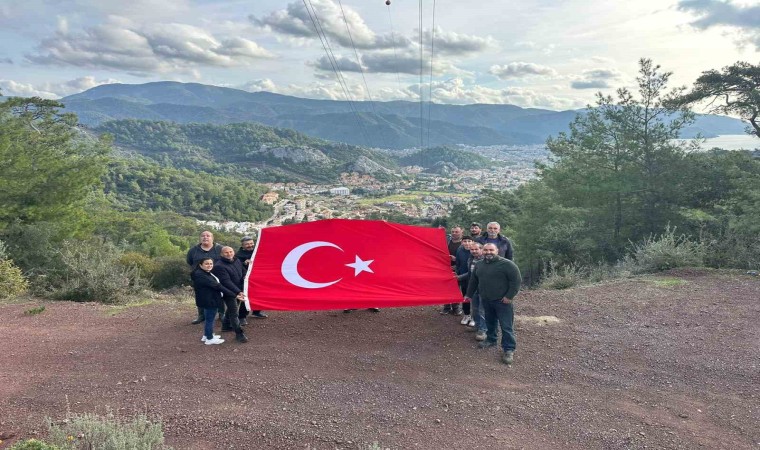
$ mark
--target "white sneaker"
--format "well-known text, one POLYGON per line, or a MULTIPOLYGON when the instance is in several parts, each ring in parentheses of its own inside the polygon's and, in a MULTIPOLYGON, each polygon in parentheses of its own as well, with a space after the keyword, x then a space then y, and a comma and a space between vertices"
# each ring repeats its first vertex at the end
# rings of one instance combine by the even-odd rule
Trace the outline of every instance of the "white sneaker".
POLYGON ((470 322, 471 318, 471 316, 469 315, 464 315, 461 321, 459 322, 463 325, 467 325, 470 322))
POLYGON ((471 319, 470 319, 467 324, 468 327, 475 327, 475 321, 471 319))
MULTIPOLYGON (((206 336, 205 335, 201 337, 201 342, 206 342, 207 340, 206 336)), ((220 337, 222 336, 213 334, 214 335, 212 335, 214 339, 218 338, 222 338, 220 337)))
POLYGON ((226 341, 223 341, 225 340, 218 337, 214 337, 214 339, 208 340, 205 341, 205 345, 212 345, 221 344, 226 341))

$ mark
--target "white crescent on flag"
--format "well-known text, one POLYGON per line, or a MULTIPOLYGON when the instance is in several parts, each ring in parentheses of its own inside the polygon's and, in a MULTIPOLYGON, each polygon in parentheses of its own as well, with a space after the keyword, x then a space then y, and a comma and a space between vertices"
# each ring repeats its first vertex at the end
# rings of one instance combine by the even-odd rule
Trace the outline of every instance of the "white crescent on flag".
POLYGON ((305 279, 298 273, 297 266, 302 256, 309 251, 315 248, 324 247, 332 247, 343 251, 340 247, 332 243, 323 241, 312 241, 298 246, 289 252, 284 259, 282 263, 281 270, 282 276, 290 283, 296 286, 309 289, 317 289, 330 286, 342 280, 342 278, 330 282, 320 283, 313 282, 305 279))

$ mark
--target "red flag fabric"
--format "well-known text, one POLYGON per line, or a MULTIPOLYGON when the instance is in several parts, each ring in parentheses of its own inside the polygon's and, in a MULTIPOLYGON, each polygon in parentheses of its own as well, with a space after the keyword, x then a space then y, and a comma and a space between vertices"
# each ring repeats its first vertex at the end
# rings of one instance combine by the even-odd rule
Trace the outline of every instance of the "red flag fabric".
POLYGON ((250 310, 314 310, 364 308, 375 307, 381 308, 462 302, 462 298, 456 279, 452 272, 446 241, 445 230, 405 225, 382 221, 332 219, 299 224, 266 228, 260 233, 245 282, 246 307, 250 310))

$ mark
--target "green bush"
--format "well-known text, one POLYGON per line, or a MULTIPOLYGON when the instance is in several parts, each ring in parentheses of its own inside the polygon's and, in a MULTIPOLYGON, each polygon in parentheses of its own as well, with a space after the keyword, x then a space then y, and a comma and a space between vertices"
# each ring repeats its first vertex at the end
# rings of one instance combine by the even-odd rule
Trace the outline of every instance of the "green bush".
POLYGON ((548 267, 545 270, 539 285, 540 288, 561 290, 570 288, 580 284, 587 280, 588 276, 587 270, 585 267, 572 264, 563 265, 558 267, 551 260, 548 267))
POLYGON ((0 259, 0 299, 10 298, 23 293, 28 289, 28 282, 19 268, 9 259, 0 259))
POLYGON ((115 303, 127 296, 138 293, 145 288, 145 281, 139 276, 139 270, 133 267, 125 267, 119 262, 123 254, 116 246, 109 242, 85 241, 64 241, 59 250, 61 264, 56 275, 53 297, 58 299, 78 301, 97 301, 105 303, 115 303))
POLYGON ((153 278, 159 267, 157 262, 144 254, 136 252, 126 252, 120 257, 119 262, 123 267, 137 270, 142 278, 149 280, 153 278))
POLYGON ((6 252, 16 265, 22 269, 25 275, 36 282, 36 276, 43 276, 58 265, 56 247, 61 240, 59 236, 59 225, 50 223, 25 224, 13 223, 3 233, 7 245, 6 252))
POLYGON ((18 442, 9 448, 8 450, 64 450, 60 448, 60 447, 43 442, 36 439, 30 439, 22 442, 18 442))
POLYGON ((710 267, 723 268, 756 269, 760 268, 760 235, 749 233, 737 233, 729 231, 716 235, 703 234, 701 242, 705 249, 705 265, 710 267))
POLYGON ((154 260, 157 266, 151 281, 151 286, 157 289, 167 289, 190 284, 190 268, 187 264, 184 256, 170 256, 166 257, 159 257, 154 260))
POLYGON ((65 450, 88 450, 92 449, 105 450, 171 450, 171 448, 165 445, 161 421, 151 421, 145 415, 140 415, 129 421, 122 421, 109 414, 105 417, 92 414, 83 414, 81 415, 70 415, 63 424, 49 423, 49 441, 65 450))
POLYGON ((679 267, 698 267, 703 265, 705 250, 703 245, 693 241, 686 235, 676 235, 676 230, 668 226, 663 234, 658 236, 650 236, 638 243, 632 244, 630 252, 623 261, 623 267, 636 274, 641 273, 653 273, 679 267))

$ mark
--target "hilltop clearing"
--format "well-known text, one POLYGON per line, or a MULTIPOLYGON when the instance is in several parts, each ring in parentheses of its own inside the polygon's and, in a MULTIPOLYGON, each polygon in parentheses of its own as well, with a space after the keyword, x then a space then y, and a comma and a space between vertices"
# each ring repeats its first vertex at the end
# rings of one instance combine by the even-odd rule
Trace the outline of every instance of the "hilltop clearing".
POLYGON ((62 418, 68 410, 129 415, 142 411, 162 418, 168 444, 180 449, 255 448, 367 449, 377 442, 380 448, 550 449, 707 448, 750 449, 760 445, 760 300, 760 278, 738 273, 683 269, 662 276, 632 279, 563 291, 528 291, 518 297, 518 349, 512 369, 499 363, 497 351, 475 349, 474 337, 453 316, 441 316, 434 307, 352 312, 272 312, 269 319, 250 322, 248 344, 201 345, 201 327, 188 324, 195 309, 189 301, 157 300, 150 304, 126 308, 61 302, 47 304, 42 314, 23 314, 38 302, 0 305, 4 353, 0 375, 0 434, 6 442, 43 432, 43 417, 62 418))

